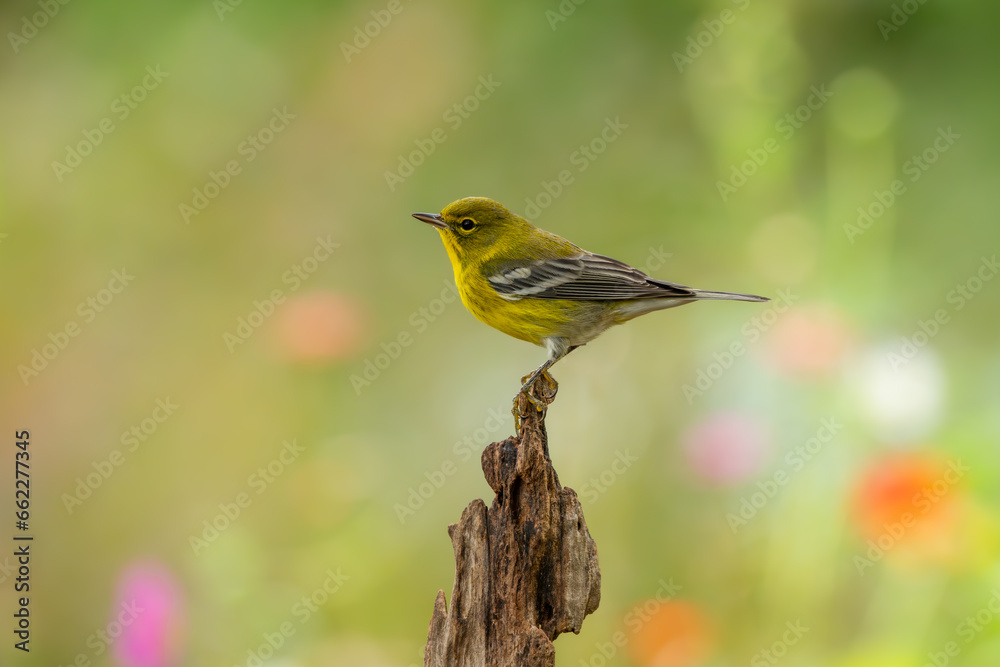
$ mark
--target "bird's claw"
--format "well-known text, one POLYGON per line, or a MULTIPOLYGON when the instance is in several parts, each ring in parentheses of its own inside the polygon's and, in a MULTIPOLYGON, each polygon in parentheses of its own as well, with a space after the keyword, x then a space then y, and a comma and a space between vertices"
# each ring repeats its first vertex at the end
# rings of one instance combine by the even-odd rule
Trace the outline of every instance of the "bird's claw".
POLYGON ((558 389, 558 383, 547 369, 538 374, 529 375, 522 378, 523 385, 519 393, 524 393, 533 404, 538 405, 547 405, 551 401, 558 389), (537 397, 535 389, 540 389, 542 393, 542 398, 537 397), (539 387, 538 382, 543 380, 545 387, 539 387))
POLYGON ((528 403, 532 404, 538 412, 544 412, 555 396, 558 390, 558 383, 546 369, 540 372, 536 372, 523 377, 522 381, 523 385, 513 400, 512 413, 514 417, 516 430, 520 430, 520 422, 522 414, 520 399, 523 395, 526 400, 525 409, 528 403))

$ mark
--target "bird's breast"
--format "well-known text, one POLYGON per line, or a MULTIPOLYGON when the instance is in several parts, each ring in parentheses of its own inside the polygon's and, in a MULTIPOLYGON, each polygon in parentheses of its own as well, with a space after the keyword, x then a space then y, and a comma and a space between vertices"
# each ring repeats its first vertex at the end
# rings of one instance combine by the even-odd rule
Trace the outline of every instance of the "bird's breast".
POLYGON ((514 300, 502 298, 481 273, 473 269, 464 271, 456 277, 462 302, 477 319, 513 337, 543 346, 545 338, 554 336, 567 339, 571 345, 582 344, 591 340, 613 323, 607 304, 562 300, 525 298, 514 300))

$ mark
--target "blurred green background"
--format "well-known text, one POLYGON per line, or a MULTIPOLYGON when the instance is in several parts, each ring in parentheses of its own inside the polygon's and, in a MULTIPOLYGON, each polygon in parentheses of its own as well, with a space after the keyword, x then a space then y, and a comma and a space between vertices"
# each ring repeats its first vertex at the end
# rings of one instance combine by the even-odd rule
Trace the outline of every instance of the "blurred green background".
POLYGON ((435 593, 452 590, 453 554, 445 529, 474 497, 492 498, 477 463, 483 446, 511 434, 510 397, 545 352, 480 325, 453 297, 451 271, 436 233, 408 216, 471 195, 489 196, 577 243, 683 284, 775 296, 773 304, 711 303, 655 314, 610 332, 555 367, 562 390, 549 415, 551 453, 562 483, 578 491, 602 561, 603 601, 580 635, 557 638, 557 665, 921 667, 1000 664, 1000 456, 997 246, 997 5, 979 0, 626 2, 210 2, 137 3, 5 2, 0 10, 0 217, 2 468, 3 665, 402 667, 419 664, 435 593), (13 494, 15 430, 31 430, 31 652, 14 650, 13 494))

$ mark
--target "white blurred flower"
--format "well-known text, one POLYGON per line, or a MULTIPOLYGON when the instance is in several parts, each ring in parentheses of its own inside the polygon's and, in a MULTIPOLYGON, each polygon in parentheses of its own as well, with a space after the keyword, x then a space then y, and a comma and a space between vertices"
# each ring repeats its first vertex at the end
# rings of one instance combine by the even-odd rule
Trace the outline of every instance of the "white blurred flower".
POLYGON ((886 346, 872 349, 860 359, 853 373, 852 389, 860 405, 861 412, 882 439, 892 443, 913 442, 926 437, 940 422, 945 401, 946 385, 943 369, 937 354, 928 346, 903 364, 891 363, 891 355, 897 352, 893 347, 886 346))

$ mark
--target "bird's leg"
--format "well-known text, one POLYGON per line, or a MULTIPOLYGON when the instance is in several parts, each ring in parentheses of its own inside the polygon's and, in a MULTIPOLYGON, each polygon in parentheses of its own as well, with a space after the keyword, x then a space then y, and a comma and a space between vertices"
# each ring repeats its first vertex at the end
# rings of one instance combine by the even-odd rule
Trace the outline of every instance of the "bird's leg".
POLYGON ((577 346, 569 346, 564 338, 552 337, 544 339, 549 353, 548 360, 526 378, 522 378, 523 383, 518 395, 514 397, 515 414, 517 410, 517 399, 523 393, 530 402, 538 407, 542 407, 539 402, 532 394, 531 389, 539 378, 544 377, 554 389, 559 385, 548 372, 548 369, 577 346))
POLYGON ((515 429, 520 432, 520 410, 519 399, 523 395, 528 403, 534 406, 538 411, 545 412, 549 401, 551 401, 558 389, 558 383, 547 370, 555 362, 549 360, 530 375, 522 378, 523 385, 521 391, 514 397, 512 411, 515 421, 515 429), (535 395, 535 386, 540 379, 548 383, 548 390, 540 390, 546 398, 540 398, 535 395))
POLYGON ((537 380, 544 379, 549 383, 550 388, 554 391, 558 388, 558 384, 552 376, 548 373, 548 369, 555 363, 555 360, 549 359, 528 376, 522 377, 521 380, 523 384, 518 394, 513 397, 512 414, 514 418, 515 430, 520 431, 520 418, 521 418, 519 402, 521 395, 524 395, 528 403, 532 404, 539 411, 544 411, 547 404, 540 400, 533 395, 533 387, 537 380))
POLYGON ((539 378, 544 376, 552 386, 559 386, 547 371, 556 361, 552 359, 549 359, 528 376, 522 378, 522 387, 516 396, 513 399, 512 413, 514 417, 516 430, 520 430, 520 418, 518 402, 521 395, 525 395, 526 399, 538 409, 544 409, 544 404, 533 396, 531 390, 534 384, 539 378))
POLYGON ((544 410, 546 405, 534 397, 531 390, 536 381, 543 378, 550 385, 552 396, 558 388, 558 383, 547 370, 573 350, 577 349, 581 345, 567 346, 565 339, 555 338, 546 339, 546 346, 549 351, 549 358, 541 366, 528 376, 522 378, 522 387, 518 394, 514 397, 512 411, 515 423, 515 430, 520 431, 520 413, 518 403, 519 398, 523 393, 527 400, 539 410, 544 410))
POLYGON ((565 338, 557 337, 552 336, 544 339, 545 346, 548 352, 548 359, 537 369, 533 372, 523 384, 519 393, 524 393, 531 399, 531 394, 530 389, 539 378, 544 375, 548 376, 552 384, 554 381, 548 373, 548 369, 565 356, 572 348, 565 338))
POLYGON ((538 379, 544 375, 552 382, 555 382, 548 373, 548 369, 554 364, 556 360, 550 358, 527 377, 527 381, 524 381, 519 393, 527 393, 530 399, 530 389, 538 379))

